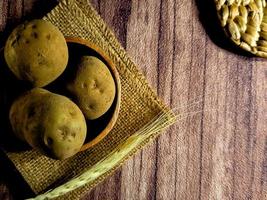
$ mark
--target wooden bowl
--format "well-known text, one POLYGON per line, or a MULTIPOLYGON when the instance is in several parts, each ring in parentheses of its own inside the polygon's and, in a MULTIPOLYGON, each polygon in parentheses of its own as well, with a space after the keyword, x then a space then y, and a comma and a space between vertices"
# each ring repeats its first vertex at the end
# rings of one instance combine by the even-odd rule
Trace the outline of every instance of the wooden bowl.
POLYGON ((80 151, 83 151, 95 145, 101 141, 112 129, 115 124, 118 117, 120 107, 121 93, 121 86, 120 81, 119 74, 114 64, 111 59, 107 56, 103 50, 94 44, 84 39, 71 37, 67 37, 66 39, 69 49, 69 58, 71 58, 73 52, 77 57, 83 55, 92 55, 92 54, 102 60, 108 67, 115 81, 116 87, 116 93, 114 101, 111 107, 106 114, 98 119, 94 120, 87 120, 88 136, 85 142, 80 151), (72 51, 71 48, 75 48, 72 51), (69 46, 76 46, 76 50, 75 47, 69 46), (84 52, 87 51, 89 52, 84 52))

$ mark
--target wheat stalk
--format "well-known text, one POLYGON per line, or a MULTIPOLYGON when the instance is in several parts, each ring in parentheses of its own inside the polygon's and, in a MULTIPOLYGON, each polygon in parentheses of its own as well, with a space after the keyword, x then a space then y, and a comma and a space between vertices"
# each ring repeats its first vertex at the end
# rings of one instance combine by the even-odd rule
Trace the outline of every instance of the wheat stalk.
POLYGON ((151 137, 151 136, 167 127, 175 122, 186 118, 190 116, 194 116, 205 111, 213 111, 214 109, 201 110, 184 112, 180 109, 194 109, 194 107, 199 105, 203 102, 201 101, 196 101, 181 107, 175 108, 167 112, 164 112, 157 115, 144 126, 128 138, 124 142, 119 145, 107 156, 98 162, 89 169, 80 175, 76 177, 64 184, 54 189, 50 190, 43 194, 41 194, 30 200, 37 200, 52 199, 60 196, 76 189, 83 186, 83 185, 93 183, 98 178, 104 175, 109 171, 122 163, 123 160, 135 149, 143 142, 151 137))

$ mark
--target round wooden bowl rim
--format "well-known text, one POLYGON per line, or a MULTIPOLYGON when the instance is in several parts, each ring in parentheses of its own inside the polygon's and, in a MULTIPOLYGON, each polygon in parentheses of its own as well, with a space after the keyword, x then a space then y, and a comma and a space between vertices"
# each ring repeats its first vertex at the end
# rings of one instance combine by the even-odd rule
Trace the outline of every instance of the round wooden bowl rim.
POLYGON ((75 37, 67 37, 65 38, 67 43, 75 43, 87 46, 95 51, 107 62, 108 66, 112 73, 114 77, 116 86, 116 104, 114 112, 109 122, 103 131, 95 138, 89 142, 83 145, 80 151, 83 151, 97 144, 98 143, 111 131, 115 124, 118 117, 120 107, 121 93, 121 86, 120 81, 119 74, 114 64, 108 56, 106 56, 105 52, 100 48, 96 45, 84 39, 75 37))

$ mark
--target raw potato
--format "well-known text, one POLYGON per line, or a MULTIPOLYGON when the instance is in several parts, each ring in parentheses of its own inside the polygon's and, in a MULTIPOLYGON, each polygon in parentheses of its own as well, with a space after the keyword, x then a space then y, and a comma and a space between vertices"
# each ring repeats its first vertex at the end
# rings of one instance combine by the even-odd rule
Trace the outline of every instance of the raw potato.
POLYGON ((27 22, 16 27, 8 38, 5 46, 4 53, 5 59, 11 71, 15 74, 18 79, 30 81, 35 87, 41 87, 46 85, 50 83, 56 79, 65 69, 68 61, 68 50, 67 45, 65 39, 63 35, 56 26, 47 21, 43 20, 32 20, 34 21, 27 22))
POLYGON ((77 153, 83 145, 86 135, 87 130, 85 118, 78 106, 66 97, 52 93, 46 90, 38 88, 35 88, 18 98, 13 104, 10 111, 9 116, 13 130, 19 138, 28 142, 33 147, 50 157, 61 160, 69 157, 77 153))
POLYGON ((68 86, 69 90, 73 93, 77 101, 78 105, 83 112, 87 119, 93 120, 98 118, 107 112, 111 106, 115 97, 116 88, 115 87, 115 83, 111 73, 106 65, 102 61, 95 57, 91 56, 83 56, 78 66, 78 70, 74 81, 68 86))

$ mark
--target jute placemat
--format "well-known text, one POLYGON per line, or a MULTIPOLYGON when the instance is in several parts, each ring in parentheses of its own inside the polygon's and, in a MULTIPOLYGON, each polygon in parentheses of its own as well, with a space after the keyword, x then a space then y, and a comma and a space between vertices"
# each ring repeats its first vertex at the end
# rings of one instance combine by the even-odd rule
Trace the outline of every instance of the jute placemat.
POLYGON ((45 198, 55 197, 64 195, 64 199, 78 199, 84 192, 89 190, 113 172, 130 156, 145 145, 151 140, 156 137, 161 130, 174 122, 175 117, 170 111, 158 98, 149 86, 143 76, 138 70, 136 66, 127 55, 125 51, 119 43, 112 32, 106 25, 90 4, 82 0, 62 0, 44 19, 50 21, 60 29, 65 36, 76 36, 86 39, 102 48, 115 64, 120 75, 122 87, 121 108, 117 122, 114 128, 108 136, 98 144, 84 152, 80 153, 69 159, 62 161, 55 161, 44 156, 33 150, 17 153, 7 153, 8 157, 15 165, 18 170, 36 194, 40 194, 50 189, 58 188, 44 196, 39 196, 40 199, 45 198), (82 176, 69 183, 67 182, 72 179, 78 176, 82 176), (63 184, 63 186, 57 187, 63 184), (78 186, 82 186, 77 189, 78 186))
POLYGON ((220 19, 221 25, 224 29, 226 33, 234 43, 243 49, 252 53, 258 56, 267 58, 267 15, 266 0, 215 0, 216 7, 219 19, 220 19))

